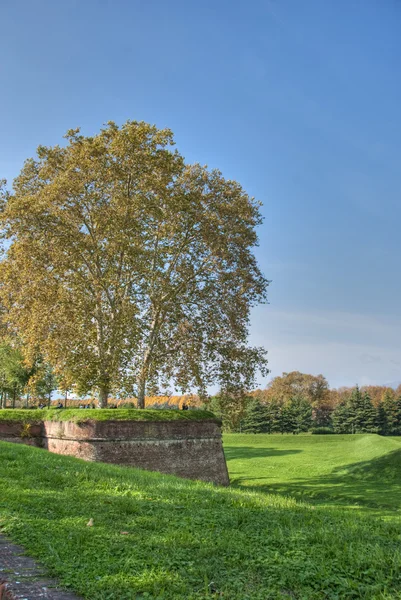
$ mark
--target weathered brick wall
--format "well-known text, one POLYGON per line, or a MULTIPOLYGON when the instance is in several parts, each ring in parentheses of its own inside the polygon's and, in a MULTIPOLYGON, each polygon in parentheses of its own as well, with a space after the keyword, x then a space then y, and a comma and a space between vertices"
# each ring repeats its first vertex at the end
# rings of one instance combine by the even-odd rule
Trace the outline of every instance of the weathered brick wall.
POLYGON ((19 422, 0 422, 0 441, 5 441, 25 444, 39 447, 43 447, 43 440, 44 430, 43 423, 35 424, 26 424, 19 422))
MULTIPOLYGON (((87 460, 126 465, 159 472, 177 475, 183 477, 213 482, 222 485, 229 485, 229 479, 221 439, 221 431, 218 421, 165 421, 151 422, 129 421, 91 421, 79 423, 45 421, 41 430, 34 429, 36 436, 18 438, 18 424, 12 424, 13 436, 9 435, 7 441, 17 441, 34 445, 41 445, 52 452, 73 456, 87 460)), ((0 423, 0 439, 7 439, 3 437, 0 423)))

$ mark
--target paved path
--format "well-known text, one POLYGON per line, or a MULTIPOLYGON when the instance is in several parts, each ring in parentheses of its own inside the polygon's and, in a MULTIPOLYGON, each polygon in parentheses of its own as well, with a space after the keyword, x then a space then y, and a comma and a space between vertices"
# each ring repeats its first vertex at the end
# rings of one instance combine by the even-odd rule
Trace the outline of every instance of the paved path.
POLYGON ((5 581, 5 585, 6 593, 4 598, 4 587, 0 586, 0 600, 80 600, 76 595, 57 589, 57 582, 49 579, 44 575, 44 570, 32 559, 24 555, 24 548, 13 544, 0 535, 0 582, 5 581))

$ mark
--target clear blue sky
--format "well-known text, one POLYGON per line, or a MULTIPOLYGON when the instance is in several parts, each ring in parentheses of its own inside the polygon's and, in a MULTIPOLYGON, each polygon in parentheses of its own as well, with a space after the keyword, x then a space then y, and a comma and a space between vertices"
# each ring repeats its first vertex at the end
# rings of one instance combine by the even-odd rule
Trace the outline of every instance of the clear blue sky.
POLYGON ((95 133, 108 119, 121 123, 130 118, 172 128, 178 147, 187 159, 220 168, 227 177, 239 180, 248 192, 264 202, 265 223, 260 229, 259 261, 271 283, 270 304, 253 312, 251 341, 267 347, 273 377, 291 369, 325 374, 332 386, 372 383, 397 383, 401 381, 401 232, 401 3, 397 0, 247 0, 64 0, 2 0, 0 7, 0 175, 11 180, 39 144, 59 144, 66 129, 81 126, 85 134, 95 133))

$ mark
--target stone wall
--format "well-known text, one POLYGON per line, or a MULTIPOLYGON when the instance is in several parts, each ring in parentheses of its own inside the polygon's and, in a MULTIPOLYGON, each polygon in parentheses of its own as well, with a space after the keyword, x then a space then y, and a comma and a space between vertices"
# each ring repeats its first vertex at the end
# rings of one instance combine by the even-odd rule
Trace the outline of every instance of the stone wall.
POLYGON ((0 441, 4 441, 24 444, 39 447, 43 447, 43 423, 31 424, 26 424, 16 421, 0 421, 0 441))
POLYGON ((229 479, 222 445, 220 424, 215 420, 185 421, 98 421, 93 420, 79 423, 68 421, 46 421, 41 424, 27 426, 20 423, 0 422, 0 440, 17 442, 42 447, 59 454, 70 455, 90 461, 97 461, 124 465, 211 482, 221 485, 229 485, 229 479))

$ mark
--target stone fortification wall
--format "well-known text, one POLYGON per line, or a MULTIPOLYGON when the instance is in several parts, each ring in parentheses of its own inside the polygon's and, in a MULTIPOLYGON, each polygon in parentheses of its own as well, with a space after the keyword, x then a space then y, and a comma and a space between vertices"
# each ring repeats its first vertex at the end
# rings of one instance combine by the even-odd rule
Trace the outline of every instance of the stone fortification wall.
POLYGON ((54 453, 74 456, 85 460, 119 464, 175 475, 182 477, 207 481, 222 485, 229 485, 229 479, 222 445, 220 424, 214 420, 186 421, 99 421, 93 420, 79 423, 68 421, 45 421, 41 424, 30 425, 12 422, 0 422, 0 440, 18 442, 45 448, 54 453))
POLYGON ((39 447, 43 447, 43 423, 31 424, 27 424, 16 421, 0 421, 0 441, 5 441, 24 444, 39 447))

